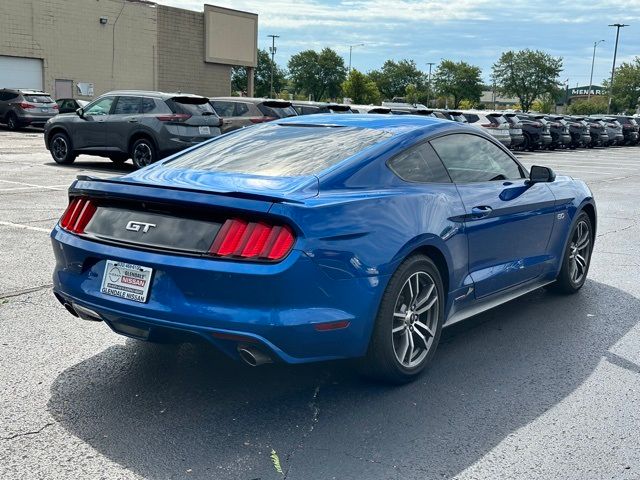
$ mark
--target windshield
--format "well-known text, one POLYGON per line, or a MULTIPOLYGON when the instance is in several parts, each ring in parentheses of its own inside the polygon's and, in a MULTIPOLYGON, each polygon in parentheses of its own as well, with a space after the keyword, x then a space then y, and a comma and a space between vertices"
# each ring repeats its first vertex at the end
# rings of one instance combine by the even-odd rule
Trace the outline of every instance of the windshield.
POLYGON ((297 176, 314 175, 367 148, 390 137, 390 133, 385 131, 350 127, 334 127, 267 124, 241 130, 235 133, 221 137, 217 140, 178 157, 166 163, 169 168, 241 173, 268 176, 297 176))

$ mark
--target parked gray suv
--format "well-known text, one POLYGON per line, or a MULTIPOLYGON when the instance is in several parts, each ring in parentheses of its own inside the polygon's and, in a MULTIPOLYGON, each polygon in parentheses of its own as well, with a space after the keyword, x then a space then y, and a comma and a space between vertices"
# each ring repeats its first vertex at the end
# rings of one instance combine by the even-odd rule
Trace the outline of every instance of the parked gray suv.
POLYGON ((205 97, 181 93, 172 94, 148 91, 114 91, 106 94, 73 113, 57 115, 46 123, 44 133, 45 144, 56 163, 71 164, 79 154, 97 155, 110 158, 113 162, 121 164, 131 157, 136 168, 141 168, 157 160, 220 134, 221 119, 217 116, 205 97))
POLYGON ((0 90, 0 123, 6 124, 9 129, 14 130, 26 126, 33 126, 42 127, 51 118, 59 113, 58 106, 48 93, 36 90, 22 89, 13 89, 5 88, 0 90))

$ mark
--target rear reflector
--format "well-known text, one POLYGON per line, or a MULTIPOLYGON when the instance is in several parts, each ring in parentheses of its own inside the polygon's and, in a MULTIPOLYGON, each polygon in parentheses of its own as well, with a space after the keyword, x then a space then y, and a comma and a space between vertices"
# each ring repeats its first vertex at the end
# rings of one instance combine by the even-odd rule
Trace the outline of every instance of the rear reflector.
POLYGON ((232 257, 250 259, 279 260, 285 257, 291 249, 295 241, 295 237, 291 229, 287 226, 268 224, 264 222, 250 222, 240 219, 229 219, 224 223, 210 247, 210 254, 222 257, 232 257))
POLYGON ((97 210, 95 206, 89 199, 77 197, 72 200, 60 220, 60 226, 64 229, 73 233, 81 234, 97 210))
POLYGON ((314 327, 316 331, 326 331, 342 329, 346 328, 350 325, 350 321, 344 320, 342 321, 338 321, 322 323, 315 324, 314 327))

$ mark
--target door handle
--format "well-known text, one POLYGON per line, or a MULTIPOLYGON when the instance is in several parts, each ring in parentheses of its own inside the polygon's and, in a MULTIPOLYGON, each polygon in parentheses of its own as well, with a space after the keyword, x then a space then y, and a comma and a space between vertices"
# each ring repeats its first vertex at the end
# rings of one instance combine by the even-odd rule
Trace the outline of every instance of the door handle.
POLYGON ((138 119, 136 118, 129 118, 128 121, 130 123, 137 123, 138 121, 138 119))
POLYGON ((472 215, 472 217, 477 219, 486 217, 492 213, 493 209, 489 206, 476 206, 471 209, 472 215))

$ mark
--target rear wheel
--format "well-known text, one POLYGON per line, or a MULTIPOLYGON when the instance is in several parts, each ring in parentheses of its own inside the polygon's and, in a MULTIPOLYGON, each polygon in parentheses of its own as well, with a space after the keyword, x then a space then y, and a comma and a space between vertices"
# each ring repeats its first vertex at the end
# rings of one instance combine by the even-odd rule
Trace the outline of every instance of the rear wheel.
POLYGON ((155 147, 152 141, 146 138, 140 138, 134 142, 131 148, 131 157, 135 166, 138 168, 142 168, 151 164, 157 160, 155 147))
POLYGON ((531 138, 528 133, 524 133, 524 140, 522 144, 522 150, 525 151, 533 151, 531 138))
POLYGON ((585 283, 589 268, 592 250, 593 238, 593 233, 591 221, 587 213, 583 211, 579 215, 570 233, 561 269, 556 282, 552 285, 552 289, 562 293, 572 294, 577 292, 585 283))
POLYGON ((416 255, 403 262, 391 279, 385 291, 378 313, 368 351, 362 365, 363 373, 374 378, 395 383, 405 383, 413 380, 426 368, 435 353, 440 336, 444 314, 444 289, 438 269, 429 257, 416 255))
POLYGON ((64 132, 58 132, 53 135, 50 140, 50 152, 55 162, 59 164, 70 164, 74 162, 76 155, 73 150, 69 137, 64 132))
POLYGON ((14 113, 10 113, 8 114, 6 123, 9 130, 15 130, 19 129, 20 126, 17 117, 14 113))

